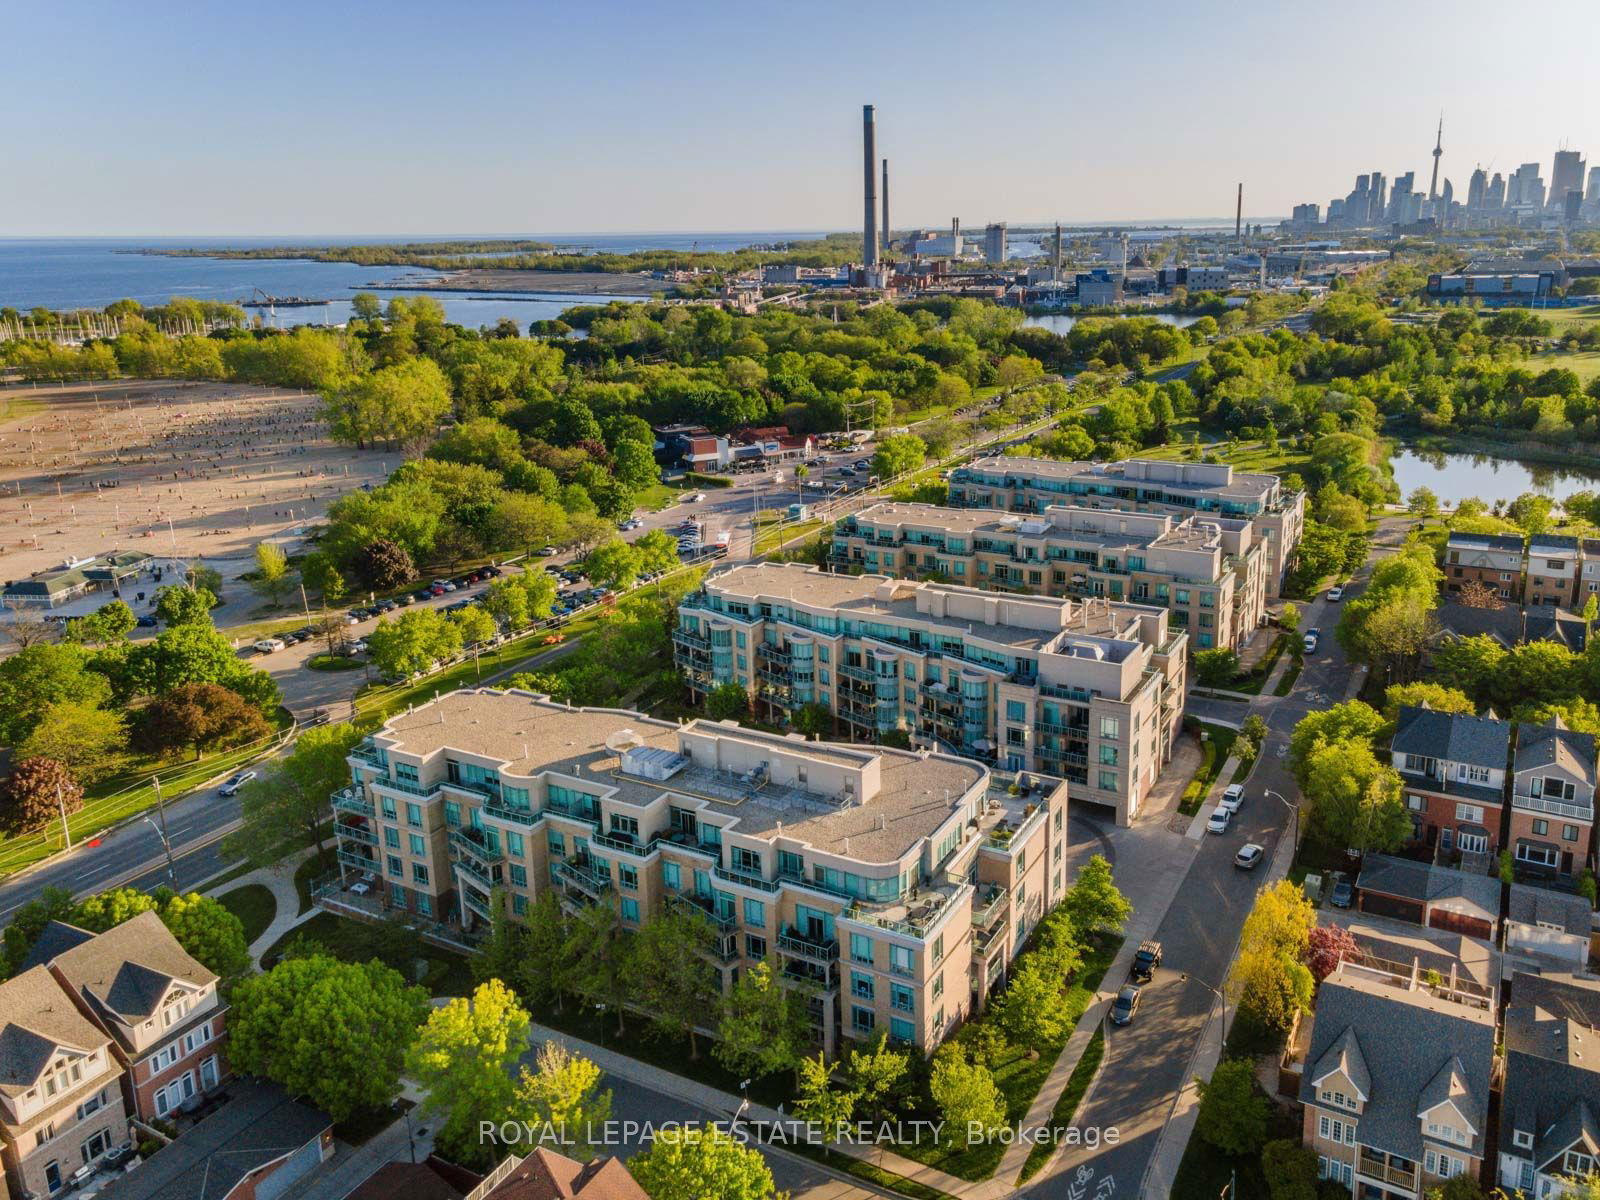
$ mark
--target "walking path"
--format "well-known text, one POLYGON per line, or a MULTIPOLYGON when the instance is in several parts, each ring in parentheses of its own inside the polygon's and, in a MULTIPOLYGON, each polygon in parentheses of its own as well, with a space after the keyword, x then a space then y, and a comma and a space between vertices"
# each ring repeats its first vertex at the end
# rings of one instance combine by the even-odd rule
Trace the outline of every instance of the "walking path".
POLYGON ((314 849, 306 848, 272 866, 258 869, 205 890, 210 894, 219 894, 250 885, 264 886, 272 893, 276 906, 274 918, 263 932, 249 947, 253 967, 260 969, 260 956, 290 931, 313 917, 319 911, 314 906, 303 914, 299 913, 299 898, 294 882, 294 874, 300 863, 314 853, 314 849))

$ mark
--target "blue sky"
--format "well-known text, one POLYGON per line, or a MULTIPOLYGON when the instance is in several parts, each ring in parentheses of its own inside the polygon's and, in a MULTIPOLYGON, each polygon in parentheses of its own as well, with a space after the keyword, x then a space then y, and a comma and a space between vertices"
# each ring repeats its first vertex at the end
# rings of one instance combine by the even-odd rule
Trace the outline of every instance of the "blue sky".
POLYGON ((894 225, 1173 217, 1231 214, 1235 182, 1244 180, 1246 214, 1285 215, 1292 203, 1344 194, 1358 171, 1415 172, 1425 189, 1435 119, 1445 111, 1444 171, 1461 194, 1477 161, 1508 173, 1523 161, 1549 162, 1563 141, 1600 160, 1600 3, 1550 0, 1533 13, 1500 0, 1371 0, 1118 4, 1049 0, 965 4, 861 2, 456 2, 285 0, 273 5, 89 2, 8 6, 6 67, 0 74, 0 235, 482 233, 854 228, 860 221, 860 104, 877 104, 880 153, 890 157, 894 225))

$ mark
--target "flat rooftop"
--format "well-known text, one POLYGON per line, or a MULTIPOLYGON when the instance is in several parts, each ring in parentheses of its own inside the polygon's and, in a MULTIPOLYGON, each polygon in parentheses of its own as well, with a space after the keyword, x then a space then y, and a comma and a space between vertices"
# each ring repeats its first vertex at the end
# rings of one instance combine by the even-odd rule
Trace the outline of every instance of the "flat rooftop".
POLYGON ((997 538, 1038 537, 1110 549, 1153 548, 1204 551, 1220 548, 1220 542, 1205 516, 1194 522, 1175 518, 1162 532, 1130 531, 1085 527, 1123 516, 1133 519, 1144 518, 1142 514, 1121 514, 1075 505, 1050 505, 1041 516, 1030 517, 1017 514, 997 514, 991 510, 886 501, 863 508, 854 515, 857 523, 905 526, 973 536, 981 534, 997 538))
POLYGON ((1086 483, 1103 483, 1114 486, 1157 487, 1236 500, 1262 500, 1279 489, 1280 478, 1272 474, 1240 472, 1214 464, 1197 464, 1148 459, 1132 459, 1114 463, 1058 460, 1032 457, 990 456, 973 460, 965 469, 1018 476, 1066 480, 1079 479, 1086 483))
POLYGON ((1019 596, 973 588, 871 574, 835 574, 804 564, 759 562, 727 567, 706 577, 705 590, 751 600, 782 601, 833 611, 848 617, 879 617, 905 625, 946 632, 950 637, 971 638, 1035 653, 1071 653, 1071 640, 1097 639, 1101 660, 1120 661, 1136 651, 1138 616, 1160 610, 1099 600, 1081 601, 1063 597, 1019 596), (970 612, 973 602, 990 612, 1032 619, 1036 624, 986 619, 970 612), (944 600, 960 608, 939 616, 929 609, 944 600))
POLYGON ((531 777, 546 772, 595 781, 596 791, 611 791, 621 801, 643 807, 669 792, 706 800, 711 811, 737 819, 736 832, 772 840, 781 833, 820 849, 869 862, 895 862, 938 828, 967 793, 989 776, 986 768, 973 760, 885 748, 812 742, 719 722, 696 720, 681 726, 623 710, 570 708, 524 691, 458 690, 389 720, 373 737, 387 749, 425 757, 446 749, 496 762, 507 776, 531 777), (742 776, 690 764, 663 780, 624 773, 618 746, 649 747, 677 755, 682 734, 691 732, 849 768, 878 761, 879 791, 859 803, 846 803, 846 798, 772 784, 754 785, 742 776))

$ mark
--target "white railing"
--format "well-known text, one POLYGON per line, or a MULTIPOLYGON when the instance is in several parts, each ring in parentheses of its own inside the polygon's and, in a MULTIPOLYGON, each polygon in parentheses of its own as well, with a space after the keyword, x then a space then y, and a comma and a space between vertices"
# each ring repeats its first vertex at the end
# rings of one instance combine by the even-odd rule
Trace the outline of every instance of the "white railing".
POLYGON ((1594 814, 1592 805, 1582 805, 1516 793, 1513 797, 1513 807, 1557 815, 1584 822, 1592 822, 1594 814))

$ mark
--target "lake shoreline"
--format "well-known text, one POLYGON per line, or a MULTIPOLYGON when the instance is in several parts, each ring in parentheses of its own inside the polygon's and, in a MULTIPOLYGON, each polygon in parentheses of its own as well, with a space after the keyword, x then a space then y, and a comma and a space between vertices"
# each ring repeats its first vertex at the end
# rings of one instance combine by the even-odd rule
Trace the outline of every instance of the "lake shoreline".
POLYGON ((1430 453, 1479 455, 1505 461, 1554 467, 1566 466, 1588 473, 1600 474, 1600 443, 1579 443, 1593 447, 1591 451, 1568 451, 1539 442, 1487 441, 1475 436, 1452 434, 1424 434, 1419 436, 1403 436, 1394 438, 1398 448, 1430 453))

